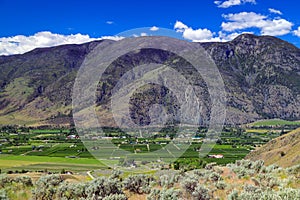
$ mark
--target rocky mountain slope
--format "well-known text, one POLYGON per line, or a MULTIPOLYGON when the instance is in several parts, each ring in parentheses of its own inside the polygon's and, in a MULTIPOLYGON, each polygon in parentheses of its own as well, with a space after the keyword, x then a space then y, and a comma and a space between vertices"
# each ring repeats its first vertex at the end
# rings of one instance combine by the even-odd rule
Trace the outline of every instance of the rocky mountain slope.
MULTIPOLYGON (((300 119, 300 49, 286 42, 274 37, 266 36, 257 36, 249 34, 242 34, 231 42, 221 43, 193 43, 196 45, 204 47, 214 60, 220 71, 226 87, 228 109, 226 122, 236 124, 249 122, 257 119, 274 118, 293 120, 300 119)), ((66 45, 48 48, 37 49, 21 55, 0 56, 0 124, 68 124, 72 123, 71 99, 72 89, 78 70, 86 55, 98 44, 102 42, 109 44, 115 41, 104 40, 78 45, 66 45)), ((145 49, 121 57, 112 64, 105 72, 109 75, 102 78, 99 84, 100 89, 97 94, 97 105, 103 107, 109 106, 111 91, 122 75, 131 68, 140 64, 155 63, 172 64, 177 58, 169 52, 153 49, 145 49)), ((155 103, 163 103, 171 113, 176 107, 176 102, 168 90, 157 85, 148 85, 135 94, 131 99, 133 107, 132 117, 137 123, 146 124, 150 121, 146 108, 155 103)), ((202 85, 205 92, 205 84, 201 78, 195 76, 192 70, 185 68, 185 75, 190 80, 198 80, 193 83, 202 85)), ((202 115, 208 117, 210 101, 207 93, 203 92, 203 111, 202 115)), ((111 116, 107 115, 106 125, 110 126, 111 116)), ((176 66, 182 65, 185 61, 179 60, 176 66)), ((99 113, 105 117, 105 113, 99 113)))
POLYGON ((297 129, 293 131, 280 137, 272 140, 258 149, 252 152, 246 156, 246 159, 249 159, 255 161, 260 159, 265 161, 265 164, 269 165, 274 164, 276 164, 282 167, 289 167, 300 164, 300 157, 299 153, 300 149, 300 129, 297 129))

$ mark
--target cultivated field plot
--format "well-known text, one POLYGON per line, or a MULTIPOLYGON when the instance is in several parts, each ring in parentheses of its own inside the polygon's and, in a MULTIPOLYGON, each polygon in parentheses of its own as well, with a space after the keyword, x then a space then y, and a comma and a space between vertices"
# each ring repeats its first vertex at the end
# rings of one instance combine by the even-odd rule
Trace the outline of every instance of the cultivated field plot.
POLYGON ((62 169, 78 172, 83 171, 87 171, 97 169, 103 169, 108 168, 99 161, 95 159, 81 158, 74 158, 76 159, 70 158, 51 157, 43 156, 18 156, 2 155, 0 158, 0 168, 4 171, 13 171, 17 170, 19 171, 24 170, 33 171, 37 171, 41 170, 46 171, 60 172, 62 169))
MULTIPOLYGON (((79 136, 74 128, 65 129, 37 128, 6 126, 0 128, 0 169, 3 171, 23 170, 34 171, 59 171, 65 169, 73 171, 87 171, 99 169, 107 169, 108 167, 126 164, 127 167, 137 164, 141 167, 144 165, 150 168, 154 165, 159 168, 163 164, 169 164, 179 158, 180 162, 198 162, 199 168, 204 163, 217 162, 215 163, 223 165, 242 159, 252 150, 281 135, 285 134, 291 130, 300 126, 300 122, 294 122, 274 119, 261 121, 237 127, 225 127, 209 153, 203 157, 199 157, 202 145, 206 137, 207 128, 201 127, 193 134, 188 127, 184 134, 193 135, 193 137, 186 141, 181 143, 171 138, 177 133, 174 133, 175 129, 167 128, 162 132, 158 132, 150 138, 143 138, 126 134, 114 128, 106 128, 106 139, 102 139, 98 137, 92 138, 90 142, 82 142, 79 136), (152 166, 148 163, 153 161, 152 166), (105 141, 110 140, 110 144, 105 141), (132 161, 140 161, 137 163, 132 161)), ((182 139, 186 136, 182 134, 182 139)))

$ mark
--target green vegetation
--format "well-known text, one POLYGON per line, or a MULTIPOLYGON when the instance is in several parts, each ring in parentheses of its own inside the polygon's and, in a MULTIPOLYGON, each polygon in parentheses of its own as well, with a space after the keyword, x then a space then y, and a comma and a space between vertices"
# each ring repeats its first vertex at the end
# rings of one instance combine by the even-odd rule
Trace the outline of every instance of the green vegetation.
POLYGON ((154 174, 139 174, 127 176, 121 171, 111 171, 111 175, 107 177, 101 176, 89 181, 71 182, 66 180, 71 176, 64 176, 60 174, 52 174, 42 176, 35 180, 29 176, 22 176, 0 175, 0 195, 1 199, 24 199, 48 200, 72 199, 76 200, 83 199, 125 200, 144 199, 150 200, 181 199, 203 200, 216 199, 234 199, 238 200, 251 199, 257 200, 262 199, 279 199, 294 200, 300 198, 300 184, 297 178, 300 174, 300 165, 285 169, 274 165, 266 167, 263 161, 259 160, 254 162, 247 160, 242 160, 223 166, 219 166, 212 164, 202 169, 192 170, 187 172, 170 170, 162 170, 154 174))
MULTIPOLYGON (((21 170, 35 171, 48 169, 56 171, 71 168, 75 171, 82 171, 105 168, 105 165, 95 159, 83 144, 79 138, 74 128, 51 128, 46 126, 38 128, 17 126, 3 126, 0 130, 0 139, 1 143, 0 150, 0 168, 3 172, 21 170)), ((259 146, 264 144, 272 139, 284 134, 294 127, 297 122, 284 123, 281 121, 283 125, 270 126, 270 122, 264 124, 263 128, 257 127, 255 122, 252 127, 248 125, 247 128, 237 127, 225 127, 219 138, 209 154, 212 155, 222 155, 222 158, 207 157, 199 158, 199 151, 205 138, 207 129, 201 126, 196 133, 190 132, 189 128, 185 128, 188 134, 194 134, 194 137, 190 141, 189 147, 177 161, 173 163, 149 163, 145 156, 145 161, 139 162, 119 160, 110 160, 106 157, 105 163, 115 164, 120 163, 123 167, 128 167, 132 165, 145 166, 152 169, 166 167, 167 164, 170 168, 189 170, 205 167, 206 164, 214 162, 220 165, 225 165, 244 158, 249 152, 259 146)), ((111 138, 113 143, 121 149, 139 155, 146 153, 155 152, 163 148, 170 143, 174 134, 175 128, 168 127, 149 138, 139 138, 126 134, 118 129, 106 127, 104 129, 106 136, 111 138)), ((171 155, 160 154, 156 159, 163 160, 171 155)), ((100 152, 110 155, 112 150, 103 148, 100 152)), ((127 130, 132 132, 134 135, 134 130, 127 130)))
POLYGON ((257 127, 274 126, 292 126, 290 125, 300 126, 300 121, 290 121, 278 119, 274 119, 270 120, 263 120, 252 123, 251 125, 257 127))

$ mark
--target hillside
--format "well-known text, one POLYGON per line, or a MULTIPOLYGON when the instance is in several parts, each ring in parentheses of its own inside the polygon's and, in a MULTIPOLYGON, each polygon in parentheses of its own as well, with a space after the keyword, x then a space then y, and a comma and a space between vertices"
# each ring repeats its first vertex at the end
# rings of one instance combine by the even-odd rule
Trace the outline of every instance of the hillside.
POLYGON ((297 129, 293 131, 280 137, 272 140, 258 149, 252 152, 248 155, 247 154, 246 159, 249 159, 254 161, 260 159, 264 160, 266 165, 276 164, 283 167, 288 167, 300 164, 300 154, 299 156, 300 148, 300 129, 297 129))
MULTIPOLYGON (((195 46, 200 45, 205 48, 214 60, 219 69, 224 81, 227 94, 227 101, 228 109, 226 122, 234 124, 246 123, 261 119, 279 118, 289 120, 300 120, 300 49, 275 37, 245 34, 239 36, 231 42, 221 43, 194 43, 195 46)), ((48 48, 42 48, 20 55, 0 56, 0 124, 72 124, 71 97, 73 84, 78 70, 86 55, 98 44, 105 43, 110 44, 115 41, 104 40, 78 45, 66 45, 48 48)), ((195 80, 194 84, 203 86, 202 96, 203 102, 202 114, 204 121, 209 118, 209 109, 210 101, 204 82, 192 72, 185 61, 168 52, 155 49, 143 49, 143 50, 124 55, 117 60, 107 69, 106 74, 110 75, 102 78, 99 84, 101 89, 97 92, 97 105, 103 108, 108 107, 112 90, 121 76, 133 67, 143 64, 156 63, 171 65, 176 58, 175 69, 184 66, 184 72, 188 80, 195 80)), ((131 102, 134 108, 132 115, 136 122, 142 124, 149 124, 148 107, 153 104, 166 102, 169 98, 169 103, 164 105, 172 113, 176 107, 176 102, 168 90, 156 85, 151 85, 143 88, 134 95, 131 102)), ((106 118, 105 122, 107 126, 112 125, 109 115, 104 111, 99 113, 106 118)))

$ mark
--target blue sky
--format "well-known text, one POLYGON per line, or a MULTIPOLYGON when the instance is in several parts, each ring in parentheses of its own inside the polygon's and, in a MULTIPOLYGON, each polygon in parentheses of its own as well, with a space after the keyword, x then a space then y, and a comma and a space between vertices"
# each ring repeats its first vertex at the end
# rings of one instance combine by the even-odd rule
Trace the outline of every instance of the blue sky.
MULTIPOLYGON (((0 53, 5 55, 19 53, 23 53, 36 47, 50 46, 69 43, 80 43, 89 41, 95 39, 100 39, 104 36, 114 36, 121 32, 136 28, 145 27, 154 27, 152 32, 158 32, 156 27, 170 29, 176 31, 181 38, 197 42, 214 41, 227 41, 232 39, 243 32, 250 32, 259 35, 272 35, 288 41, 299 47, 300 47, 300 32, 299 1, 293 0, 288 1, 278 0, 221 0, 217 1, 211 0, 180 1, 160 0, 143 1, 139 0, 113 1, 99 1, 84 0, 86 1, 66 0, 39 1, 33 0, 20 1, 12 0, 0 0, 0 16, 2 20, 0 22, 1 27, 0 32, 0 53)), ((113 37, 107 37, 113 39, 120 39, 113 37)))

